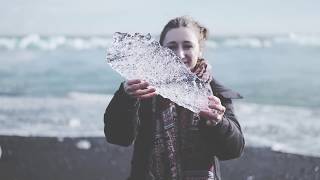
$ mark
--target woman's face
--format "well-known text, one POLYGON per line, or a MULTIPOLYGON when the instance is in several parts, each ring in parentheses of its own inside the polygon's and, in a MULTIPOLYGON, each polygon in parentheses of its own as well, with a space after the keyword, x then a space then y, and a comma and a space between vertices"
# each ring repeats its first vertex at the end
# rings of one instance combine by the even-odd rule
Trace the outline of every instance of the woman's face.
POLYGON ((176 55, 181 58, 184 63, 187 64, 185 65, 191 69, 193 69, 194 68, 201 53, 198 35, 193 28, 187 27, 178 27, 180 28, 175 28, 168 31, 165 37, 163 42, 163 46, 168 48, 175 52, 176 55))

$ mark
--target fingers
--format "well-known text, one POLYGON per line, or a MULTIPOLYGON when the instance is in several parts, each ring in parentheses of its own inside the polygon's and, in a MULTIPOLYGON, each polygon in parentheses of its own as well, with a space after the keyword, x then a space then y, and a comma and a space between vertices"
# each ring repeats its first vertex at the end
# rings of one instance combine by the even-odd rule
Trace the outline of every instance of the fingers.
POLYGON ((216 124, 221 121, 226 110, 226 109, 222 104, 221 106, 221 102, 219 98, 215 96, 209 96, 208 99, 209 100, 208 104, 208 108, 206 109, 202 109, 199 114, 202 117, 214 124, 216 124))
POLYGON ((142 81, 139 79, 132 79, 134 80, 129 80, 125 83, 127 83, 127 85, 131 85, 140 83, 142 81))
POLYGON ((216 104, 221 104, 221 101, 218 97, 214 96, 209 96, 208 98, 210 103, 210 101, 212 101, 216 104))
POLYGON ((155 92, 151 93, 150 93, 143 95, 142 95, 137 98, 141 99, 145 99, 150 98, 157 95, 157 93, 155 92))
POLYGON ((225 112, 226 108, 224 106, 216 104, 209 104, 209 106, 208 107, 214 110, 217 110, 219 112, 217 113, 221 113, 220 114, 225 112))
POLYGON ((223 114, 219 114, 214 112, 211 110, 201 110, 199 114, 202 118, 206 119, 206 124, 209 125, 216 125, 222 120, 223 116, 223 114))
POLYGON ((145 82, 141 82, 141 83, 129 85, 127 88, 128 93, 129 92, 133 92, 141 89, 146 89, 149 85, 149 83, 145 82))
POLYGON ((214 120, 218 119, 218 117, 219 115, 215 113, 214 113, 210 110, 201 110, 199 114, 200 116, 206 119, 210 119, 210 120, 214 119, 214 120))
POLYGON ((209 99, 208 106, 211 110, 219 111, 216 113, 221 114, 225 114, 223 113, 227 110, 226 109, 222 104, 221 106, 221 102, 219 98, 215 96, 209 96, 208 99, 209 99))
POLYGON ((146 88, 148 89, 139 89, 133 92, 132 95, 136 97, 137 97, 151 93, 155 92, 156 91, 155 88, 151 87, 146 88))
POLYGON ((131 96, 140 99, 144 99, 152 97, 156 95, 157 95, 155 91, 157 90, 153 87, 150 87, 148 82, 138 79, 132 79, 134 80, 129 80, 125 82, 124 88, 126 93, 131 96))

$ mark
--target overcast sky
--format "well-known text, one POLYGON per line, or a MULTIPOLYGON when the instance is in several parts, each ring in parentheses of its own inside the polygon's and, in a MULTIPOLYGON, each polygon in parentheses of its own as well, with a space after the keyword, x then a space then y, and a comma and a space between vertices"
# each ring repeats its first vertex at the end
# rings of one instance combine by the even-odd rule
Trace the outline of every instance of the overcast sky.
POLYGON ((46 35, 55 34, 81 35, 104 34, 111 34, 116 31, 131 32, 150 32, 154 34, 159 33, 164 24, 170 19, 177 16, 186 15, 190 15, 208 27, 210 31, 219 34, 261 34, 288 33, 292 32, 303 33, 320 33, 320 0, 233 0, 207 0, 203 1, 199 0, 159 0, 157 1, 145 0, 76 0, 0 0, 0 34, 5 35, 17 35, 35 33, 46 35))

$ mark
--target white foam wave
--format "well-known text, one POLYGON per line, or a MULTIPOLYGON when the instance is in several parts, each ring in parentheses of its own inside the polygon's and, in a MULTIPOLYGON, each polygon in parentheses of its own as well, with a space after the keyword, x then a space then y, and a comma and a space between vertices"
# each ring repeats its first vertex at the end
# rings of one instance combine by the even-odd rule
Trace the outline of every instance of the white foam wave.
MULTIPOLYGON (((73 92, 64 97, 48 97, 44 98, 36 97, 6 97, 0 96, 0 134, 5 135, 36 136, 63 137, 104 136, 103 130, 104 126, 103 121, 103 116, 105 109, 113 95, 73 92)), ((252 146, 264 146, 271 147, 273 150, 315 156, 320 156, 320 144, 318 143, 320 135, 320 109, 316 108, 310 109, 311 108, 274 105, 268 105, 249 103, 243 103, 235 102, 236 113, 242 126, 247 145, 252 146)))
POLYGON ((69 126, 73 128, 75 128, 80 127, 81 123, 81 120, 77 118, 73 118, 69 120, 69 126))
MULTIPOLYGON (((54 50, 60 48, 66 48, 78 50, 91 49, 104 49, 111 45, 112 39, 107 36, 77 37, 59 36, 51 36, 47 37, 36 34, 32 34, 21 37, 0 37, 0 49, 11 50, 35 49, 46 50, 54 50)), ((286 35, 262 36, 244 36, 224 37, 215 39, 211 39, 206 43, 207 47, 212 48, 220 48, 218 47, 227 48, 268 48, 272 47, 276 45, 294 45, 312 47, 320 47, 320 34, 304 34, 290 33, 286 35)))
POLYGON ((42 37, 37 34, 31 34, 23 37, 0 37, 0 49, 12 50, 16 49, 20 50, 27 49, 53 50, 60 48, 67 48, 79 50, 88 49, 106 48, 111 43, 111 39, 107 37, 100 37, 96 36, 90 37, 74 37, 58 36, 42 37))
POLYGON ((0 49, 4 48, 5 49, 12 50, 16 48, 17 40, 18 39, 12 38, 5 38, 7 37, 1 38, 0 36, 0 49))
POLYGON ((206 47, 208 47, 214 49, 218 47, 219 46, 217 42, 210 40, 212 41, 207 41, 206 43, 206 47))
POLYGON ((279 35, 267 37, 262 36, 258 37, 249 37, 251 36, 243 37, 226 37, 222 39, 219 43, 215 43, 215 44, 214 48, 218 47, 245 48, 268 48, 279 45, 294 45, 298 46, 315 47, 320 47, 320 35, 314 34, 310 35, 290 33, 291 34, 283 35, 279 35))
POLYGON ((17 96, 9 97, 0 96, 0 125, 1 123, 0 134, 5 135, 36 136, 70 137, 87 136, 103 136, 103 115, 106 107, 111 99, 112 95, 100 94, 92 94, 86 93, 74 92, 64 97, 15 97, 17 96))
POLYGON ((245 47, 256 48, 271 47, 272 44, 271 43, 269 40, 265 40, 257 38, 243 37, 245 38, 239 38, 227 39, 224 41, 223 41, 221 45, 225 47, 245 47))
POLYGON ((239 117, 243 130, 248 145, 255 146, 266 146, 270 147, 274 150, 293 153, 313 155, 316 156, 320 156, 320 144, 318 142, 320 135, 319 128, 320 130, 320 124, 319 120, 320 116, 320 108, 310 109, 303 107, 296 107, 273 105, 262 105, 250 103, 241 103, 236 106, 237 113, 239 117))
POLYGON ((278 44, 294 44, 304 46, 310 46, 319 47, 320 45, 320 36, 314 35, 305 35, 299 34, 291 33, 286 36, 274 37, 273 39, 273 43, 278 44))
POLYGON ((106 101, 110 101, 112 97, 112 95, 100 94, 87 93, 79 92, 72 92, 68 93, 67 97, 75 100, 88 101, 95 101, 93 102, 101 101, 105 102, 106 101))

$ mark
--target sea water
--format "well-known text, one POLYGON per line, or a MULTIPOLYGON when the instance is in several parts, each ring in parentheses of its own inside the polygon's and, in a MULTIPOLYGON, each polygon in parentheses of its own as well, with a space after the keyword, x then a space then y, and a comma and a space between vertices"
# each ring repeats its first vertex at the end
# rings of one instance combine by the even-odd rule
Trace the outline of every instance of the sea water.
MULTIPOLYGON (((0 135, 45 136, 70 137, 89 136, 103 136, 103 116, 105 109, 117 88, 123 80, 105 61, 106 47, 110 46, 112 40, 110 36, 75 37, 63 36, 40 36, 35 34, 23 36, 0 36, 0 135)), ((267 146, 275 150, 316 156, 320 156, 320 78, 320 35, 311 35, 289 34, 287 35, 261 36, 222 36, 211 39, 207 42, 205 57, 212 66, 215 79, 244 96, 244 100, 234 100, 235 109, 245 137, 247 146, 267 146)))

